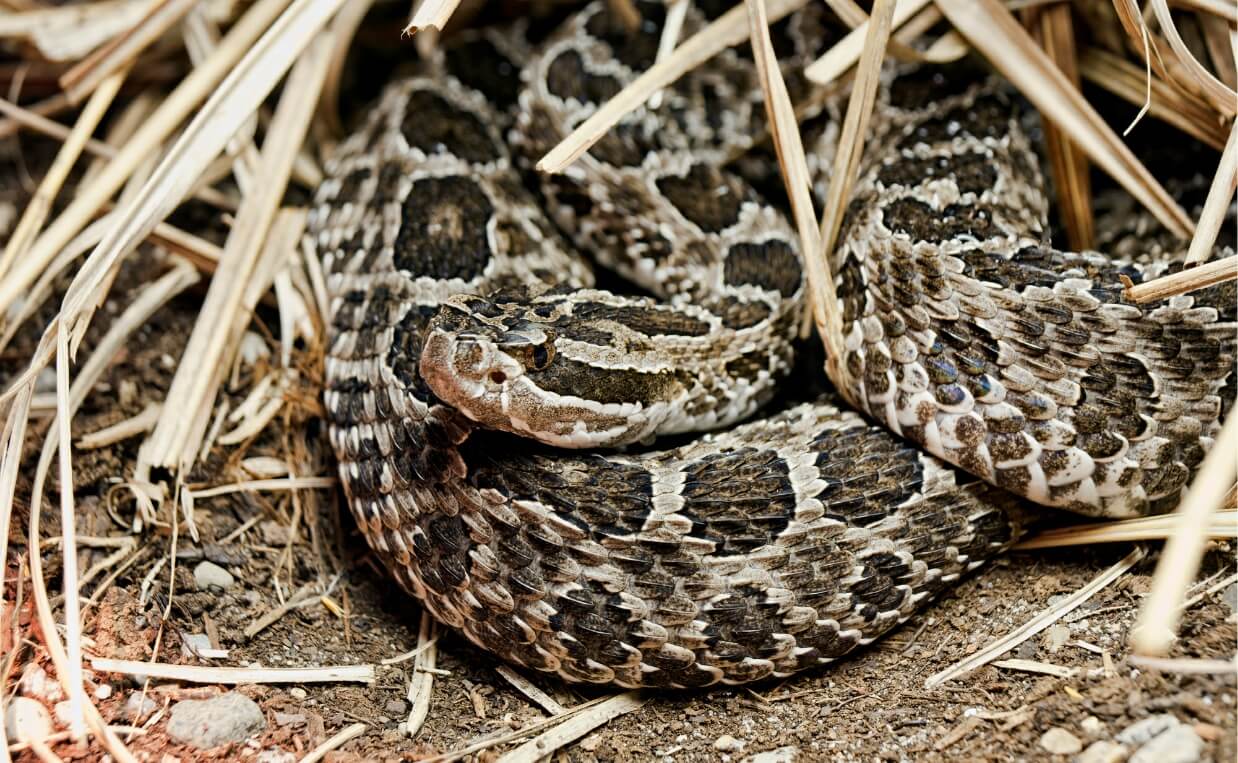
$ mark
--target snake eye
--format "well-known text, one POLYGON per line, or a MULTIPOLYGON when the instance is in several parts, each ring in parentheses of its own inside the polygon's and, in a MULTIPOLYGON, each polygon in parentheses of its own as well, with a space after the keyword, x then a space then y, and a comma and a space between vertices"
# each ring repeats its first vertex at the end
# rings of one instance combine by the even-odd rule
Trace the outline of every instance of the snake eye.
POLYGON ((532 352, 532 366, 534 370, 543 370, 548 366, 553 357, 553 345, 547 343, 534 346, 532 352))

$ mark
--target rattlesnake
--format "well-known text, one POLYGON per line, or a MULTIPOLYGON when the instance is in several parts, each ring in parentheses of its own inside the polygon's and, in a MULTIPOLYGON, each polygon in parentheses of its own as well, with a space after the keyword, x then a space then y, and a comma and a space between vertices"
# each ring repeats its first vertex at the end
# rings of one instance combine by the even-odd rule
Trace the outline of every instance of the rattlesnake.
MULTIPOLYGON (((881 427, 825 397, 727 429, 768 401, 787 372, 805 291, 793 229, 750 186, 721 165, 762 133, 763 115, 750 61, 729 51, 624 121, 563 177, 546 180, 544 202, 521 182, 528 166, 510 156, 495 103, 520 114, 511 139, 529 157, 546 149, 653 60, 659 25, 625 31, 595 3, 529 53, 519 35, 477 36, 448 52, 431 72, 394 83, 335 157, 312 214, 310 244, 323 262, 332 303, 325 400, 348 502, 372 550, 436 618, 504 659, 571 680, 632 686, 694 687, 780 676, 833 660, 903 621, 943 588, 1013 542, 1025 509, 1013 493, 1093 515, 1124 516, 1162 509, 1176 501, 1233 395, 1234 336, 1232 288, 1137 307, 1123 300, 1118 274, 1138 280, 1165 268, 1049 249, 1039 169, 1004 88, 984 79, 959 82, 927 69, 900 78, 884 92, 833 263, 844 319, 849 393, 881 427), (592 274, 543 209, 580 245, 657 296, 632 298, 590 289, 592 274), (721 427, 666 451, 647 447, 652 436, 721 427), (562 446, 627 449, 570 451, 479 429, 477 422, 562 446)), ((819 16, 796 16, 779 29, 802 41, 821 27, 819 16)))

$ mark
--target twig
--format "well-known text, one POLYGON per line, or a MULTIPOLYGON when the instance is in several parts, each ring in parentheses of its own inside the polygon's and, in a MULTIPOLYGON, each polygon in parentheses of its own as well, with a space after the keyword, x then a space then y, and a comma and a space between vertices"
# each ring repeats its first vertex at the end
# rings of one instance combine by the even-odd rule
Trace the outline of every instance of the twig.
POLYGON ((1068 678, 1076 676, 1081 672, 1079 668, 1074 668, 1036 661, 1023 659, 1009 659, 992 662, 992 666, 999 668, 1054 676, 1062 678, 1068 678))
MULTIPOLYGON (((173 467, 186 466, 197 452, 208 422, 210 407, 226 367, 229 343, 246 291, 243 285, 250 281, 290 176, 292 162, 305 136, 329 64, 330 38, 322 34, 310 45, 310 41, 343 0, 298 0, 259 43, 202 111, 205 115, 217 109, 236 120, 231 129, 206 131, 211 121, 198 119, 185 133, 208 142, 216 154, 251 106, 255 108, 301 50, 305 50, 290 75, 268 134, 279 137, 264 144, 257 176, 264 179, 242 207, 226 243, 221 264, 215 275, 166 398, 165 413, 139 455, 139 474, 151 466, 173 467), (228 95, 247 98, 245 108, 229 100, 228 95)), ((182 164, 190 164, 192 144, 184 138, 177 144, 184 147, 174 162, 171 155, 160 167, 169 174, 182 164)), ((117 244, 117 254, 130 244, 117 244)))
POLYGON ((269 684, 346 682, 373 684, 377 679, 373 665, 353 665, 303 668, 251 668, 181 665, 134 660, 126 660, 96 657, 91 659, 91 668, 97 671, 198 683, 234 685, 252 683, 269 684))
MULTIPOLYGON (((68 129, 48 118, 68 110, 72 107, 64 93, 58 93, 50 97, 26 107, 19 106, 0 98, 0 113, 8 114, 7 119, 0 119, 0 139, 6 139, 16 134, 24 126, 43 131, 59 129, 64 135, 68 135, 68 129)), ((88 150, 92 150, 101 143, 88 143, 88 150)))
POLYGON ((152 402, 147 405, 139 414, 83 436, 78 440, 77 447, 81 450, 94 449, 107 446, 147 431, 151 428, 157 419, 161 409, 160 404, 152 402))
POLYGON ((1168 84, 1124 59, 1099 48, 1089 47, 1080 54, 1079 64, 1082 77, 1135 105, 1147 103, 1150 114, 1218 150, 1223 149, 1226 139, 1224 127, 1214 119, 1214 111, 1199 99, 1168 84), (1150 97, 1145 95, 1145 88, 1150 89, 1150 97))
MULTIPOLYGON (((794 216, 806 269, 813 318, 830 358, 844 356, 842 321, 832 275, 828 266, 828 250, 823 248, 811 194, 811 178, 794 109, 782 78, 768 29, 769 20, 765 10, 765 0, 748 0, 751 43, 779 164, 794 216)), ((843 388, 841 377, 830 375, 837 387, 843 388)))
POLYGON ((1171 231, 1185 239, 1191 235, 1193 226, 1188 216, 1132 153, 1095 110, 1052 63, 998 0, 937 0, 937 5, 952 24, 1048 118, 1054 121, 1092 160, 1143 204, 1171 231))
POLYGON ((1155 670, 1161 672, 1184 674, 1238 674, 1238 658, 1226 660, 1214 659, 1188 659, 1184 658, 1174 659, 1136 655, 1132 655, 1127 658, 1127 664, 1147 670, 1155 670))
POLYGON ((250 480, 189 491, 194 499, 212 497, 237 492, 250 491, 254 492, 263 491, 281 491, 311 489, 331 489, 337 484, 336 478, 331 476, 315 476, 313 477, 296 477, 259 480, 250 480))
POLYGON ((1137 303, 1143 303, 1161 300, 1238 278, 1238 255, 1233 255, 1222 259, 1209 262, 1136 285, 1128 285, 1123 293, 1126 298, 1137 303))
MULTIPOLYGON (((15 124, 26 127, 58 140, 67 141, 73 133, 72 129, 39 113, 34 107, 26 108, 0 98, 0 112, 8 116, 15 124)), ((112 147, 96 139, 87 137, 82 149, 98 157, 113 157, 116 152, 112 147)), ((6 137, 0 132, 0 138, 6 137)))
POLYGON ((567 709, 523 676, 505 665, 501 665, 496 668, 496 672, 532 701, 552 716, 564 713, 567 709))
MULTIPOLYGON (((745 6, 737 5, 680 45, 665 60, 656 63, 603 105, 539 160, 536 167, 540 172, 558 173, 578 158, 627 114, 640 106, 655 92, 667 87, 684 74, 708 60, 719 52, 742 42, 749 37, 745 6)), ((770 21, 776 21, 805 5, 808 0, 773 0, 767 4, 770 21)))
POLYGON ((414 672, 409 684, 406 697, 411 705, 406 723, 407 733, 411 737, 417 734, 428 716, 433 691, 433 679, 437 660, 436 635, 437 625, 429 613, 423 609, 419 629, 417 653, 414 664, 414 672))
POLYGON ((181 18, 196 4, 196 0, 161 0, 158 6, 149 11, 144 18, 128 30, 114 38, 107 44, 97 49, 60 77, 60 84, 72 103, 76 103, 95 90, 105 79, 128 67, 137 56, 181 18))
MULTIPOLYGON (((1057 528, 1039 533, 1015 545, 1012 550, 1029 550, 1117 542, 1126 542, 1148 540, 1165 540, 1176 527, 1176 519, 1172 516, 1161 515, 1134 519, 1094 523, 1057 528)), ((1205 530, 1210 539, 1238 539, 1238 511, 1224 510, 1212 512, 1208 517, 1205 530)))
MULTIPOLYGON (((895 12, 895 0, 875 0, 869 21, 864 43, 841 132, 820 226, 820 258, 828 257, 834 250, 849 196, 858 173, 868 126, 875 103, 881 65, 890 34, 895 12)), ((842 320, 839 314, 834 319, 835 325, 826 327, 836 332, 826 362, 827 375, 841 394, 854 405, 846 367, 842 341, 842 320)), ((836 298, 833 307, 837 310, 836 298)))
POLYGON ((500 758, 498 763, 533 763, 553 754, 557 750, 615 718, 638 709, 649 700, 638 692, 630 691, 610 698, 585 712, 579 713, 523 744, 500 758))
POLYGON ((433 647, 437 642, 437 637, 420 644, 412 650, 393 657, 381 659, 380 664, 386 666, 399 664, 415 658, 427 649, 433 647))
POLYGON ((1182 71, 1182 76, 1188 76, 1195 87, 1190 89, 1197 89, 1209 103, 1221 113, 1232 119, 1238 114, 1238 93, 1228 87, 1198 62, 1179 34, 1172 16, 1165 0, 1149 0, 1151 7, 1163 34, 1181 67, 1168 67, 1172 76, 1182 71))
MULTIPOLYGON (((1095 233, 1092 206, 1092 195, 1087 158, 1070 140, 1066 133, 1050 121, 1045 126, 1046 149, 1051 159, 1050 166, 1056 181, 1057 205, 1061 215, 1068 245, 1073 252, 1095 249, 1095 233)), ((1076 89, 1081 85, 1071 7, 1057 4, 1028 11, 1027 24, 1047 55, 1076 89)))
POLYGON ((273 609, 246 627, 243 632, 248 640, 281 618, 290 611, 296 608, 307 605, 317 600, 317 583, 310 583, 303 586, 281 605, 273 609))
POLYGON ((363 723, 358 722, 350 725, 316 747, 300 760, 300 763, 316 763, 324 758, 330 752, 342 746, 349 741, 363 734, 368 727, 363 723))
POLYGON ((460 0, 422 0, 402 33, 411 36, 424 29, 431 29, 441 32, 459 4, 460 0))
POLYGON ((1175 515, 1179 526, 1167 542, 1153 577, 1150 591, 1131 634, 1131 646, 1136 653, 1147 656, 1164 656, 1175 639, 1185 592, 1198 569, 1205 545, 1205 525, 1208 514, 1213 511, 1238 476, 1238 463, 1234 457, 1238 450, 1238 416, 1231 413, 1193 480, 1175 515))
POLYGON ((425 759, 421 763, 451 763, 483 750, 519 739, 541 730, 555 725, 572 716, 590 709, 610 699, 610 697, 599 697, 570 708, 563 714, 539 721, 512 732, 482 740, 468 746, 452 752, 442 754, 425 759))
POLYGON ((166 98, 90 185, 79 187, 72 203, 51 223, 26 254, 0 282, 0 311, 4 311, 24 292, 46 266, 114 195, 129 177, 184 120, 235 66, 237 61, 270 26, 290 0, 259 0, 232 28, 223 43, 209 61, 195 68, 166 98))
MULTIPOLYGON (((866 41, 872 21, 871 18, 853 28, 850 32, 812 63, 805 68, 804 73, 809 80, 819 85, 832 83, 856 63, 867 47, 866 41)), ((918 13, 925 10, 930 0, 898 0, 890 25, 891 29, 897 29, 918 13)))
POLYGON ((1203 263, 1210 257, 1228 208, 1238 186, 1238 120, 1231 127, 1218 168, 1210 187, 1200 218, 1185 261, 1187 265, 1203 263))
POLYGON ((1044 610, 1023 626, 990 644, 972 655, 927 679, 924 688, 933 688, 982 666, 1039 633, 1079 606, 1130 569, 1145 556, 1143 547, 1136 547, 1128 555, 1061 602, 1044 610))

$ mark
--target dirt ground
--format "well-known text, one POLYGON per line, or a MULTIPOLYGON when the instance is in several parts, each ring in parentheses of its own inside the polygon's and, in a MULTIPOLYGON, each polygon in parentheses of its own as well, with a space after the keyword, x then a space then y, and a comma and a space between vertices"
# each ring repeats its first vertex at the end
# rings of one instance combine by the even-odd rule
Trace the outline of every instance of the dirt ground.
MULTIPOLYGON (((328 755, 328 760, 411 760, 459 749, 547 717, 496 671, 497 662, 450 633, 441 633, 429 717, 414 739, 402 734, 413 662, 380 663, 416 648, 420 608, 380 576, 335 490, 302 491, 299 513, 286 495, 237 493, 200 501, 196 507, 197 543, 181 532, 174 548, 166 526, 144 534, 131 554, 112 564, 81 593, 98 601, 84 606, 88 655, 189 664, 278 667, 371 664, 378 670, 375 684, 242 685, 236 689, 259 703, 266 727, 249 741, 202 751, 175 743, 166 733, 167 708, 178 700, 222 694, 228 687, 153 680, 146 688, 153 710, 133 716, 144 686, 118 674, 91 673, 97 704, 108 722, 144 728, 127 743, 144 760, 248 759, 274 761, 296 759, 351 723, 365 723, 364 734, 328 755), (330 610, 317 596, 248 639, 243 630, 306 585, 333 582, 330 610), (193 568, 204 559, 225 568, 235 579, 225 590, 196 590, 193 568), (192 657, 184 642, 196 633, 229 652, 225 660, 192 657), (176 566, 172 591, 168 585, 172 557, 176 566), (170 617, 160 620, 171 595, 170 617)), ((1085 549, 1012 553, 988 565, 896 632, 837 664, 788 680, 700 693, 657 693, 642 706, 555 753, 555 761, 740 761, 764 751, 781 750, 772 760, 1068 760, 1070 755, 1050 755, 1041 737, 1058 727, 1087 745, 1112 738, 1136 721, 1165 712, 1188 724, 1206 744, 1200 760, 1231 761, 1238 757, 1235 676, 1187 675, 1141 670, 1126 663, 1126 638, 1149 583, 1154 554, 1044 633, 1005 655, 1079 670, 1071 677, 1054 677, 989 666, 930 690, 924 680, 1024 623, 1131 552, 1126 544, 1085 549)), ((73 423, 75 438, 137 414, 148 402, 162 400, 202 299, 200 286, 163 309, 114 362, 73 423)), ((35 421, 10 532, 5 602, 18 602, 0 614, 0 632, 19 635, 8 688, 29 664, 51 671, 34 619, 26 561, 31 472, 49 417, 35 421)), ((125 537, 135 506, 116 482, 132 473, 139 436, 105 448, 75 452, 79 535, 125 537)), ((1174 657, 1230 658, 1236 645, 1236 590, 1232 585, 1188 609, 1174 657)), ((278 455, 300 442, 326 475, 332 469, 318 414, 311 356, 302 401, 247 447, 243 456, 278 455)), ((139 288, 166 266, 146 250, 125 267, 86 344, 88 348, 139 288)), ((0 357, 0 383, 24 367, 54 300, 0 357)), ((220 451, 193 475, 193 482, 212 486, 240 479, 236 452, 220 451)), ((527 677, 566 707, 602 695, 539 676, 527 677)), ((1210 551, 1202 574, 1219 580, 1234 572, 1234 549, 1223 545, 1210 551)), ((5 177, 39 176, 27 138, 24 159, 8 153, 0 170, 5 177)), ((44 503, 41 537, 57 536, 55 480, 44 503)), ((61 566, 55 546, 44 546, 45 574, 55 595, 61 566)), ((8 184, 0 203, 20 212, 30 184, 8 184)), ((98 759, 102 753, 61 742, 53 748, 64 759, 98 759)), ((79 568, 89 569, 116 549, 82 548, 79 568)), ((229 391, 239 399, 253 381, 246 371, 229 391)), ((495 760, 506 747, 483 750, 474 760, 495 760)), ((31 751, 17 751, 17 760, 35 760, 31 751)), ((0 208, 0 234, 11 227, 0 208)))

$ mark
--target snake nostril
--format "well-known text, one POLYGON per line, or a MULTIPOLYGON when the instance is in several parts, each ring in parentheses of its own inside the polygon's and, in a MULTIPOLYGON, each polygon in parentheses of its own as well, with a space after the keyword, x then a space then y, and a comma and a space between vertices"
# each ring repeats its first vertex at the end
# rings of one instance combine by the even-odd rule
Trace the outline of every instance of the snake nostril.
POLYGON ((506 375, 503 371, 495 370, 490 373, 489 377, 492 382, 496 384, 503 384, 507 379, 506 375))

